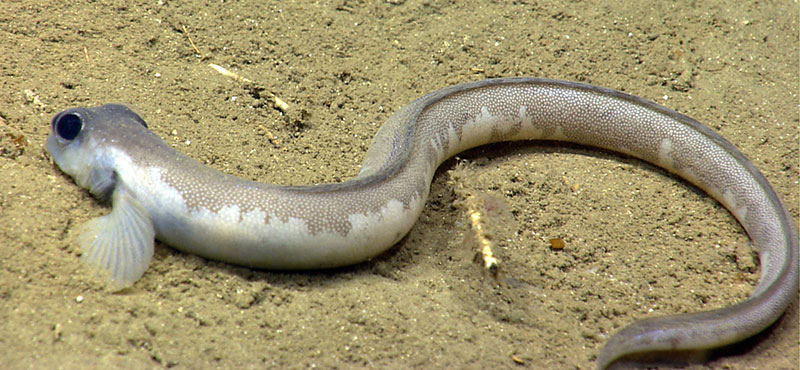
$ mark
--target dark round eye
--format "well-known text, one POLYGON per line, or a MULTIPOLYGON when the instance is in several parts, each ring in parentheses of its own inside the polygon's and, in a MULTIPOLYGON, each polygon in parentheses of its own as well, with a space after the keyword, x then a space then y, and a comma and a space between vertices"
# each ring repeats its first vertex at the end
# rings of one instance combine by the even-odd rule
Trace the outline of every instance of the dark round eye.
POLYGON ((61 114, 55 117, 53 121, 53 129, 58 136, 64 140, 71 141, 75 139, 81 131, 83 127, 83 121, 80 115, 76 113, 64 113, 66 114, 61 114))

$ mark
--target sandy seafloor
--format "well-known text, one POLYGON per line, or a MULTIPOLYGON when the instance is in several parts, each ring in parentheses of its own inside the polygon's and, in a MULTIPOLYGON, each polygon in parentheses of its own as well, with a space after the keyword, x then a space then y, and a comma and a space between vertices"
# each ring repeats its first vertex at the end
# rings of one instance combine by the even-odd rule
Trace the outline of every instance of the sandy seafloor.
MULTIPOLYGON (((76 238, 79 225, 109 211, 55 167, 43 147, 53 114, 70 107, 118 102, 134 105, 155 132, 180 151, 227 173, 282 185, 338 182, 355 175, 376 130, 393 112, 424 93, 458 83, 493 77, 534 76, 573 80, 606 86, 651 99, 704 122, 738 146, 764 173, 798 218, 798 2, 684 1, 620 5, 616 2, 324 1, 9 1, 0 2, 0 363, 1 368, 485 368, 590 369, 608 335, 639 318, 725 306, 745 298, 758 280, 758 262, 745 234, 728 212, 688 183, 635 159, 575 146, 524 143, 484 146, 445 163, 435 178, 426 208, 407 238, 379 258, 345 269, 295 273, 260 271, 202 259, 157 243, 151 268, 133 288, 119 294, 106 293, 81 265, 76 238), (497 202, 487 220, 502 266, 497 282, 473 262, 476 246, 463 209, 455 206, 468 193, 497 202), (213 62, 256 82, 255 87, 243 85, 207 67, 213 62), (285 113, 272 107, 271 92, 290 105, 285 113), (550 238, 563 238, 567 248, 555 252, 547 244, 550 238)), ((789 369, 798 367, 798 306, 796 301, 785 316, 764 335, 728 349, 690 369, 789 369)))

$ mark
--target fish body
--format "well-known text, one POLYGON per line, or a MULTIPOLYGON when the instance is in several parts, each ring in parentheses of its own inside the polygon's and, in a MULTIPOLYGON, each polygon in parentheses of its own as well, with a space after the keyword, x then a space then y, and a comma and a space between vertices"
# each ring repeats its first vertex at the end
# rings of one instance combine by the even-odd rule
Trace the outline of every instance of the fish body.
POLYGON ((130 286, 146 272, 153 253, 154 237, 178 249, 212 259, 253 267, 275 269, 313 269, 347 265, 367 260, 389 248, 408 232, 423 208, 436 167, 448 158, 463 150, 493 142, 520 140, 557 140, 587 145, 624 153, 653 163, 688 180, 722 203, 743 226, 759 250, 762 267, 761 279, 753 295, 744 302, 718 310, 646 319, 633 323, 612 337, 598 356, 598 368, 605 368, 627 355, 657 351, 708 349, 739 341, 763 330, 780 316, 798 292, 798 234, 783 203, 763 175, 732 144, 696 120, 646 100, 606 88, 565 81, 528 78, 507 78, 481 81, 448 87, 421 97, 394 114, 378 131, 358 176, 342 183, 307 186, 280 186, 244 180, 205 166, 172 148, 149 129, 143 119, 124 105, 113 104, 91 108, 73 108, 60 113, 52 120, 53 131, 46 146, 58 166, 98 198, 112 201, 111 213, 90 221, 79 237, 85 263, 105 275, 114 291, 130 286))

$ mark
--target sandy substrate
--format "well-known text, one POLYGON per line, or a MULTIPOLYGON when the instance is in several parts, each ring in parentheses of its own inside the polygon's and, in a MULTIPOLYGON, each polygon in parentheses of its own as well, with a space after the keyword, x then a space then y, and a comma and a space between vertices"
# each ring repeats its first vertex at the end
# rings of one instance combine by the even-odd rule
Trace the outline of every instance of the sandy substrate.
MULTIPOLYGON (((192 2, 152 1, 2 1, 0 11, 0 368, 262 368, 268 366, 302 368, 520 368, 589 369, 609 334, 639 318, 720 307, 745 299, 758 280, 758 262, 745 234, 728 212, 691 185, 637 160, 581 147, 530 143, 493 145, 468 152, 442 166, 432 185, 430 201, 408 237, 376 260, 333 271, 286 273, 252 270, 187 255, 158 243, 151 268, 133 288, 121 294, 105 293, 81 265, 75 240, 80 224, 109 211, 54 166, 43 148, 53 114, 70 107, 118 102, 134 105, 155 132, 181 151, 220 170, 246 178, 281 184, 334 183, 355 175, 376 129, 396 110, 424 93, 458 83, 493 77, 538 76, 599 84, 651 99, 704 122, 738 146, 770 180, 798 220, 798 19, 796 2, 686 1, 631 5, 527 1, 487 3, 460 1, 226 1, 192 2), (496 282, 474 263, 475 246, 464 210, 455 206, 468 193, 496 202, 487 224, 497 240, 503 271, 496 282), (213 62, 256 82, 254 87, 239 83, 207 67, 213 62), (290 105, 285 113, 273 107, 271 93, 290 105), (563 238, 567 248, 554 252, 547 240, 563 238)), ((798 302, 768 333, 691 368, 790 369, 798 365, 798 302)))

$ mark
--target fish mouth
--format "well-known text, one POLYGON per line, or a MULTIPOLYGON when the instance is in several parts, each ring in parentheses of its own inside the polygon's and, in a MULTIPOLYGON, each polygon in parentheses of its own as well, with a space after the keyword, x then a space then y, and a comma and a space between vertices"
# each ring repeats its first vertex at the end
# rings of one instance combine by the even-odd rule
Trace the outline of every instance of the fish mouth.
POLYGON ((63 149, 59 142, 56 133, 51 133, 48 137, 46 143, 46 149, 50 156, 57 165, 61 168, 61 166, 63 155, 63 149))
POLYGON ((54 163, 60 169, 62 173, 67 175, 73 179, 81 188, 88 188, 89 173, 88 166, 82 166, 80 162, 72 159, 71 156, 75 153, 64 153, 67 151, 68 147, 60 142, 56 133, 52 133, 47 137, 46 150, 54 163))

